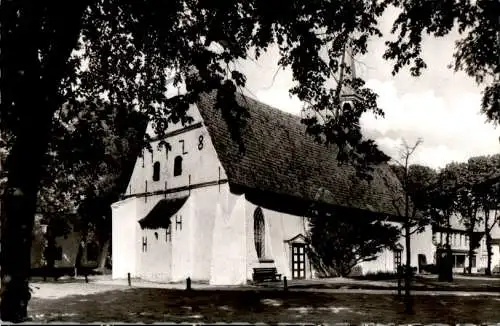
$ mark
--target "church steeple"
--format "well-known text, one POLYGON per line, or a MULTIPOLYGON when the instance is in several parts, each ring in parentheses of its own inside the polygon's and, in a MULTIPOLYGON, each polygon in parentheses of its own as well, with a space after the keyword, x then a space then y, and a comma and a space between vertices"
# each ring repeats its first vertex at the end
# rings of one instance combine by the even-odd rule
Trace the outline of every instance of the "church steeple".
POLYGON ((342 58, 342 66, 340 74, 339 82, 343 83, 341 91, 340 98, 341 102, 351 104, 355 101, 360 101, 361 97, 357 93, 351 86, 342 82, 347 78, 353 81, 356 77, 357 79, 355 61, 351 43, 352 42, 348 41, 345 46, 344 52, 342 58))

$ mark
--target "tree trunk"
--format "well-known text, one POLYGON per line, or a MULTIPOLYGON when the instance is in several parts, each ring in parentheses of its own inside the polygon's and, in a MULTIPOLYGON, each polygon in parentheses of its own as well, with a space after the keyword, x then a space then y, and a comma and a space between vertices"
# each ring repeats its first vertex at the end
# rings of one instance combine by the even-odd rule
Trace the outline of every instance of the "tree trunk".
POLYGON ((0 17, 2 49, 1 53, 2 73, 1 87, 2 101, 2 126, 7 127, 14 133, 15 139, 6 164, 8 175, 7 188, 3 196, 4 214, 2 218, 1 241, 1 283, 2 289, 0 307, 1 320, 11 322, 21 322, 27 318, 27 306, 31 296, 28 282, 31 268, 31 255, 32 235, 38 188, 43 170, 45 154, 48 146, 53 115, 58 106, 58 87, 65 72, 67 61, 78 39, 80 28, 81 16, 86 6, 84 1, 69 4, 61 1, 50 2, 51 8, 45 8, 46 2, 31 0, 2 3, 0 17), (41 23, 45 11, 56 21, 52 21, 54 29, 50 36, 40 37, 41 23), (39 56, 39 45, 52 44, 51 50, 42 68, 39 56))
POLYGON ((1 249, 1 281, 2 289, 0 311, 2 321, 21 322, 27 318, 27 304, 31 297, 30 290, 28 285, 31 266, 31 247, 38 186, 42 169, 42 160, 47 147, 50 125, 52 116, 45 111, 47 103, 42 95, 40 84, 41 71, 36 44, 36 33, 40 28, 40 8, 34 3, 22 3, 19 9, 21 22, 15 31, 6 34, 4 23, 12 23, 13 17, 2 17, 2 40, 6 42, 2 48, 3 62, 2 78, 10 79, 14 85, 6 85, 2 82, 3 117, 9 112, 18 117, 17 121, 10 121, 16 137, 6 165, 8 173, 7 189, 3 197, 5 208, 2 224, 1 249), (33 44, 21 44, 28 41, 33 44))
POLYGON ((473 230, 472 232, 470 228, 469 230, 469 241, 468 260, 469 258, 468 264, 467 273, 470 274, 472 273, 472 269, 473 267, 472 263, 472 259, 474 255, 474 251, 473 234, 473 230))
POLYGON ((98 262, 98 270, 103 271, 105 270, 105 266, 111 241, 108 239, 104 244, 102 248, 100 256, 98 262))
POLYGON ((489 233, 489 231, 486 235, 486 239, 487 255, 487 265, 485 273, 487 276, 491 276, 492 274, 491 268, 492 258, 493 253, 492 252, 492 246, 491 237, 489 233))
POLYGON ((55 237, 51 232, 49 233, 48 231, 47 238, 47 246, 45 249, 45 253, 46 263, 44 275, 47 277, 54 277, 55 280, 55 262, 56 248, 57 250, 55 237))
POLYGON ((446 236, 446 245, 449 246, 450 246, 450 238, 451 226, 450 217, 448 214, 446 222, 447 221, 446 225, 447 229, 446 236))
POLYGON ((409 314, 413 314, 413 304, 411 294, 410 292, 411 288, 412 271, 411 266, 411 240, 409 220, 405 224, 405 235, 406 255, 406 259, 405 282, 405 312, 409 314))
POLYGON ((485 270, 485 275, 490 277, 491 273, 491 265, 492 249, 490 232, 489 221, 489 213, 488 209, 485 209, 485 214, 484 227, 485 227, 484 231, 486 239, 487 259, 487 266, 485 270))

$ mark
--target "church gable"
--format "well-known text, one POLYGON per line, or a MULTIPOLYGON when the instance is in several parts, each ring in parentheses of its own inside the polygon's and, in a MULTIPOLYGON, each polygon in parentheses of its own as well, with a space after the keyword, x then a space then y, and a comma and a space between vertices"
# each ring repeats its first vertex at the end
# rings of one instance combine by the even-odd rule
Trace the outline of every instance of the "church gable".
POLYGON ((125 196, 158 193, 181 191, 200 186, 220 183, 226 181, 226 176, 207 130, 195 105, 193 105, 187 113, 195 120, 184 127, 181 123, 169 125, 163 139, 154 136, 152 122, 148 126, 147 131, 152 138, 151 146, 152 152, 146 149, 143 150, 143 155, 138 157, 130 181, 126 190, 125 196), (164 146, 159 146, 161 141, 165 141, 172 147, 167 151, 164 146))

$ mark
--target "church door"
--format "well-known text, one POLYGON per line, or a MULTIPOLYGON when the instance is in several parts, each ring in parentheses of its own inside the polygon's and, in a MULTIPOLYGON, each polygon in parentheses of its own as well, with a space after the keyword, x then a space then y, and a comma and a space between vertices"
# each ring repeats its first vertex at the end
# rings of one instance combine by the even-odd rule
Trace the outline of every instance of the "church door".
POLYGON ((305 277, 305 245, 300 243, 294 243, 296 244, 292 244, 292 278, 295 279, 304 279, 305 277))

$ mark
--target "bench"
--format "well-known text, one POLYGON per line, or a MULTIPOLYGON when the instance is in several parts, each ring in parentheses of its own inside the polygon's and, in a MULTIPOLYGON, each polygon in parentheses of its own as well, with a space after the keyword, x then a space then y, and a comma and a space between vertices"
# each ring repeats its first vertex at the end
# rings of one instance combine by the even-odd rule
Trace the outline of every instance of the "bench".
POLYGON ((253 280, 257 282, 268 281, 281 281, 281 274, 277 274, 277 269, 274 267, 264 268, 260 267, 258 268, 253 268, 253 280))

